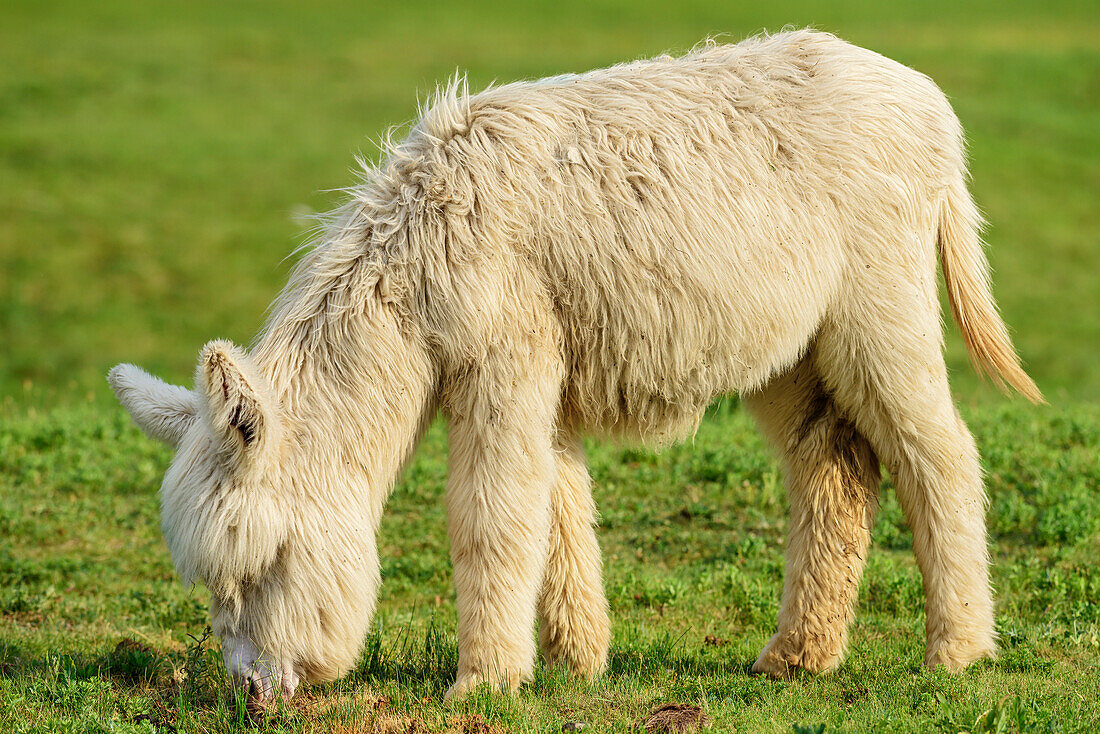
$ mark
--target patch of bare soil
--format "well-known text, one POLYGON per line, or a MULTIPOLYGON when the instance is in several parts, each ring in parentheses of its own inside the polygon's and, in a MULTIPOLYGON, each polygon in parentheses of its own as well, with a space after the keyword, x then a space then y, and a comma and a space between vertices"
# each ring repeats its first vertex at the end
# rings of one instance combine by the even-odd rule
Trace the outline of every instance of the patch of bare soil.
POLYGON ((447 731, 448 734, 509 734, 506 730, 496 725, 486 722, 482 716, 477 714, 458 716, 450 721, 447 731))
POLYGON ((350 723, 340 722, 331 725, 327 730, 332 734, 427 734, 428 729, 422 721, 406 716, 394 716, 387 714, 381 714, 369 721, 365 720, 350 723))

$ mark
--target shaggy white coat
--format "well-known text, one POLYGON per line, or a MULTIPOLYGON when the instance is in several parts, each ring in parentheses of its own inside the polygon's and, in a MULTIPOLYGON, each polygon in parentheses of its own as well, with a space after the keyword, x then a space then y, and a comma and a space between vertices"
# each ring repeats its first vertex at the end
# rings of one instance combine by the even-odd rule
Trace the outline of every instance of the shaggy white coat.
POLYGON ((357 187, 317 246, 302 259, 250 354, 221 341, 203 348, 193 391, 165 385, 128 364, 113 369, 109 380, 139 426, 179 449, 162 487, 164 533, 182 577, 207 583, 230 674, 251 680, 257 693, 340 676, 353 665, 371 617, 380 580, 375 536, 386 495, 437 409, 450 420, 451 466, 447 502, 459 621, 459 670, 453 694, 485 681, 514 686, 532 675, 537 617, 544 657, 591 676, 606 664, 609 634, 590 484, 579 437, 591 432, 661 444, 689 436, 715 396, 739 392, 777 448, 786 467, 792 518, 779 628, 753 669, 782 676, 795 666, 821 672, 840 662, 873 520, 881 459, 892 473, 910 526, 927 596, 927 663, 956 669, 995 652, 981 473, 973 441, 952 405, 943 358, 936 269, 941 260, 954 313, 977 365, 1037 401, 1040 395, 1019 364, 991 297, 976 208, 968 194, 961 127, 942 93, 926 76, 824 33, 799 31, 589 72, 497 87, 470 96, 451 84, 357 187))

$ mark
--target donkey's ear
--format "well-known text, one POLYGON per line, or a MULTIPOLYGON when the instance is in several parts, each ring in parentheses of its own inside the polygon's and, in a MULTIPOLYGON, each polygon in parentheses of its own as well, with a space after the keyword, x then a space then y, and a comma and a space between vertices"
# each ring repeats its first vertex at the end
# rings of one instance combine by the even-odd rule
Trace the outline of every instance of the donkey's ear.
POLYGON ((170 385, 150 375, 132 364, 119 364, 109 371, 108 381, 115 394, 137 424, 146 435, 160 440, 174 447, 178 447, 184 433, 194 420, 198 412, 199 398, 194 392, 178 386, 170 385))
POLYGON ((244 351, 227 341, 218 340, 208 343, 202 350, 196 376, 197 390, 203 395, 205 406, 204 414, 214 435, 221 438, 225 450, 242 458, 256 455, 274 440, 279 430, 279 412, 268 382, 259 372, 244 351))

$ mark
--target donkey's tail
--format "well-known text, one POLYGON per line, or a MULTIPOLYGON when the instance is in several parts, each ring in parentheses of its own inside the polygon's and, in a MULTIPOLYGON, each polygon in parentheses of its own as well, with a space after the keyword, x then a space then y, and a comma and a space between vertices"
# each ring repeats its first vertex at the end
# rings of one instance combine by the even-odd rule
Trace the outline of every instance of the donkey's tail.
POLYGON ((980 237, 981 217, 960 176, 947 188, 942 199, 938 235, 939 252, 950 305, 976 371, 987 376, 1006 394, 1009 385, 1033 403, 1045 402, 1037 386, 1024 371, 992 296, 989 267, 980 237))

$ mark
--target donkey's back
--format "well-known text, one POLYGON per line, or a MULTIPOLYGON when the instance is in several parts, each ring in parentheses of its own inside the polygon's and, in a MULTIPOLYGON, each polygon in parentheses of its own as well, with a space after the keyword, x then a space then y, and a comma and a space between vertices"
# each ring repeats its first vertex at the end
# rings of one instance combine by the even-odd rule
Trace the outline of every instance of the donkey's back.
POLYGON ((716 394, 755 390, 798 359, 838 301, 867 297, 867 290, 890 289, 898 279, 934 285, 940 193, 966 176, 959 125, 943 95, 926 77, 895 62, 822 33, 799 31, 723 46, 708 45, 684 57, 646 60, 582 74, 507 85, 468 98, 442 99, 420 125, 457 154, 483 217, 504 219, 477 246, 522 251, 521 260, 538 270, 531 282, 547 289, 566 348, 566 419, 591 429, 625 432, 661 442, 684 435, 716 394))

